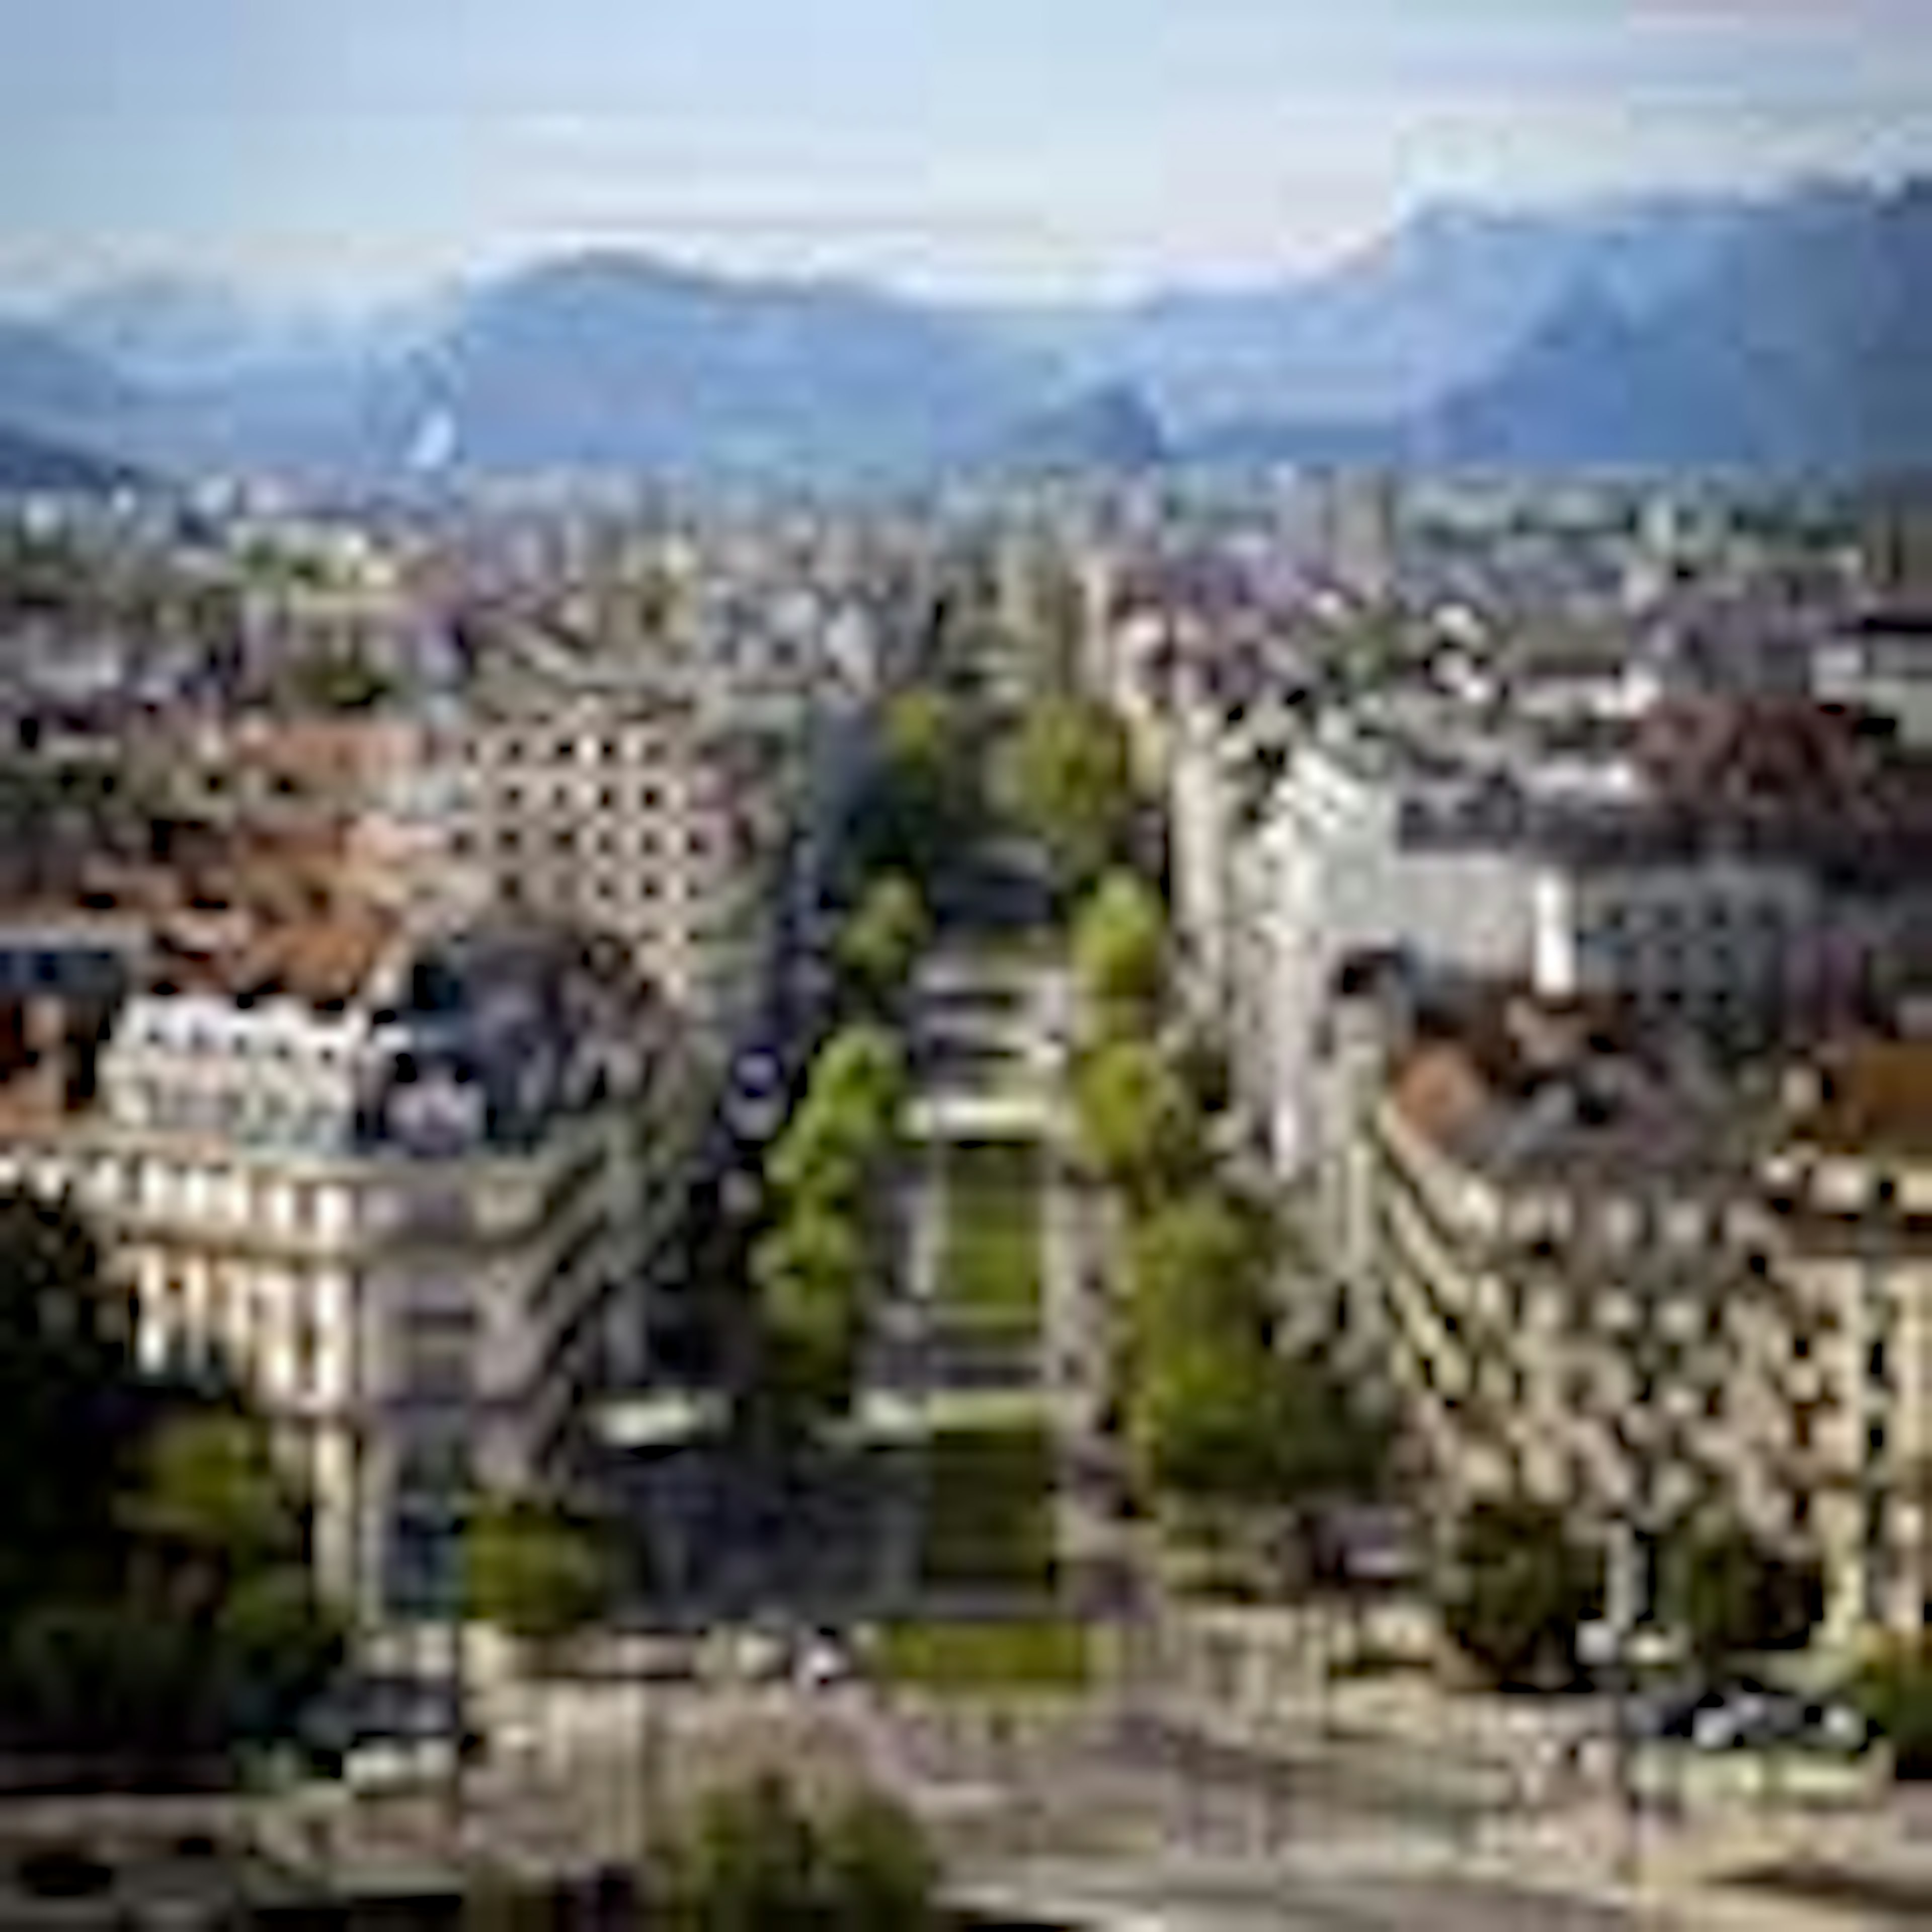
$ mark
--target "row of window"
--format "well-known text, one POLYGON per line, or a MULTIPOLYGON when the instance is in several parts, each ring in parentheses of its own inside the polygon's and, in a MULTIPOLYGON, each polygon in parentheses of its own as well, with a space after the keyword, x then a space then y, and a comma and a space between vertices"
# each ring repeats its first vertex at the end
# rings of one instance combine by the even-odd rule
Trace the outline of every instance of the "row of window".
POLYGON ((659 762, 673 742, 662 729, 634 726, 620 731, 597 734, 568 732, 542 736, 507 734, 482 734, 466 741, 464 748, 466 763, 478 765, 575 762, 584 764, 659 762))
POLYGON ((343 1388, 347 1313, 338 1281, 298 1275, 278 1276, 242 1269, 209 1268, 193 1284, 184 1269, 169 1267, 144 1300, 142 1315, 148 1347, 161 1360, 206 1368, 224 1363, 279 1400, 299 1402, 328 1399, 343 1388))
POLYGON ((154 1159, 100 1157, 85 1162, 75 1178, 88 1203, 110 1212, 117 1208, 218 1220, 243 1226, 264 1226, 276 1232, 338 1235, 354 1224, 354 1200, 350 1190, 337 1184, 268 1178, 242 1171, 214 1167, 183 1167, 154 1159))
MULTIPOLYGON (((654 863, 687 854, 694 859, 722 855, 726 843, 723 838, 704 828, 692 828, 681 837, 662 836, 652 828, 634 828, 626 835, 608 828, 573 824, 545 830, 524 826, 506 826, 496 830, 493 847, 500 854, 548 850, 562 856, 586 851, 613 858, 627 857, 640 862, 654 863)), ((488 848, 480 834, 465 832, 454 835, 452 848, 459 858, 473 857, 488 848)))

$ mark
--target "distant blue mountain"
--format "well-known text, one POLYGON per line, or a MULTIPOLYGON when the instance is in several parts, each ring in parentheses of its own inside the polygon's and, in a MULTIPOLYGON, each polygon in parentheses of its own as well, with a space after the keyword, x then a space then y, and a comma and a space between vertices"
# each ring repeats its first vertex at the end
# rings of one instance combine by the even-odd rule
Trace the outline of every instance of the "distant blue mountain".
POLYGON ((988 461, 994 468, 1036 472, 1140 472, 1158 469, 1168 461, 1173 452, 1162 424, 1146 398, 1131 386, 1109 383, 1052 404, 1005 430, 988 452, 988 461))
POLYGON ((1387 238, 1324 272, 1264 287, 1165 293, 1115 311, 1022 318, 1023 339, 1056 350, 1066 370, 1086 381, 1116 380, 1138 386, 1174 425, 1192 433, 1249 418, 1373 422, 1426 408, 1491 368, 1538 329, 1583 277, 1597 280, 1640 312, 1678 289, 1756 215, 1749 202, 1687 198, 1608 202, 1558 212, 1525 214, 1448 205, 1424 210, 1387 238))
POLYGON ((1636 314, 1600 286, 1580 286, 1519 350, 1436 411, 1426 440, 1447 460, 1559 469, 1598 464, 1858 472, 1932 465, 1932 183, 1886 194, 1819 190, 1784 203, 1775 218, 1749 224, 1694 278, 1648 312, 1636 314))
POLYGON ((136 472, 127 465, 0 425, 0 494, 32 493, 75 494, 106 492, 136 480, 136 472))
POLYGON ((158 274, 127 278, 89 288, 49 313, 45 322, 74 346, 135 382, 155 387, 204 384, 248 370, 310 359, 339 348, 346 326, 253 302, 220 283, 191 277, 158 274))
POLYGON ((902 482, 955 467, 1134 469, 1186 459, 1861 468, 1931 460, 1932 188, 1812 189, 1761 200, 1659 197, 1529 213, 1438 206, 1324 273, 1246 290, 1170 292, 1126 304, 1007 310, 912 301, 851 283, 714 276, 613 250, 552 258, 348 331, 318 334, 193 285, 109 289, 68 306, 63 323, 0 323, 0 423, 161 468, 262 470, 392 482, 419 469, 460 475, 616 471, 691 481, 902 482))
POLYGON ((1022 359, 940 311, 843 283, 733 280, 672 268, 642 257, 606 252, 552 261, 482 288, 439 337, 385 372, 363 394, 358 429, 368 457, 384 464, 404 461, 429 423, 440 424, 455 466, 466 472, 639 470, 674 475, 867 478, 915 473, 964 456, 993 424, 1031 406, 1037 380, 1022 359))
POLYGON ((84 441, 98 434, 110 437, 139 416, 145 404, 140 392, 113 368, 76 346, 52 327, 32 322, 0 320, 0 422, 22 430, 38 432, 56 440, 69 435, 84 441))

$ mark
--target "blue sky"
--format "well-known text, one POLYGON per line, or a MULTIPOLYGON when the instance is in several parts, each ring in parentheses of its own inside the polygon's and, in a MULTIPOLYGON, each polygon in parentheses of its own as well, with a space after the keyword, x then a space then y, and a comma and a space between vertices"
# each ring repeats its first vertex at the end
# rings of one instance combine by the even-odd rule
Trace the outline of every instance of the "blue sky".
POLYGON ((0 0, 0 292, 158 266, 213 270, 287 290, 367 296, 563 244, 626 242, 729 266, 883 274, 914 286, 1042 294, 1263 274, 1359 242, 1417 200, 1448 195, 1537 202, 1611 187, 1754 184, 1797 172, 1897 172, 1932 156, 1932 0, 0 0))

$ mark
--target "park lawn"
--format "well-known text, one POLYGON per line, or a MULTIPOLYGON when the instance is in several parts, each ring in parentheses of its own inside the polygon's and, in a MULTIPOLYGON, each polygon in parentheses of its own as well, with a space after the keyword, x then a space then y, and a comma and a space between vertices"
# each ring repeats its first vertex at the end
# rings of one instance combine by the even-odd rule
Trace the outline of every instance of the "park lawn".
POLYGON ((1070 1620, 1044 1618, 978 1622, 905 1622, 886 1626, 880 1634, 876 1666, 886 1682, 931 1691, 966 1694, 1006 1691, 1072 1693, 1085 1690, 1093 1680, 1094 1659, 1088 1627, 1070 1620))
POLYGON ((939 1276, 941 1307, 946 1316, 973 1327, 1030 1334, 1037 1328, 1042 1289, 1040 1155, 1030 1144, 964 1143, 948 1152, 945 1171, 946 1222, 939 1276))
POLYGON ((920 1556, 920 1575, 929 1586, 970 1592, 1040 1592, 1052 1589, 1057 1576, 1054 1501, 1056 1473, 1050 1439, 1042 1426, 1029 1424, 1017 1427, 951 1431, 932 1436, 922 1451, 924 1498, 920 1556))

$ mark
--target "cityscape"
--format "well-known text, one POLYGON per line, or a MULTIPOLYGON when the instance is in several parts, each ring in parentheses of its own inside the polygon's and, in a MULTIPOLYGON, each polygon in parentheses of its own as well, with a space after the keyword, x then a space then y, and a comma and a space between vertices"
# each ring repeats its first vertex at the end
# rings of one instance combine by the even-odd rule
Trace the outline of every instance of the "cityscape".
POLYGON ((1303 8, 1180 25, 1121 0, 1117 66, 1059 119, 1068 54, 1023 8, 913 34, 860 0, 783 21, 734 0, 669 47, 571 0, 542 20, 481 0, 467 47, 349 0, 337 40, 216 0, 177 41, 119 0, 85 0, 0 80, 0 1928, 474 1927, 1070 1932, 1907 1926, 1932 1911, 1932 235, 1895 0, 1812 11, 1649 0, 1600 14, 1493 0, 1450 30, 1372 0, 1324 40, 1303 8))

